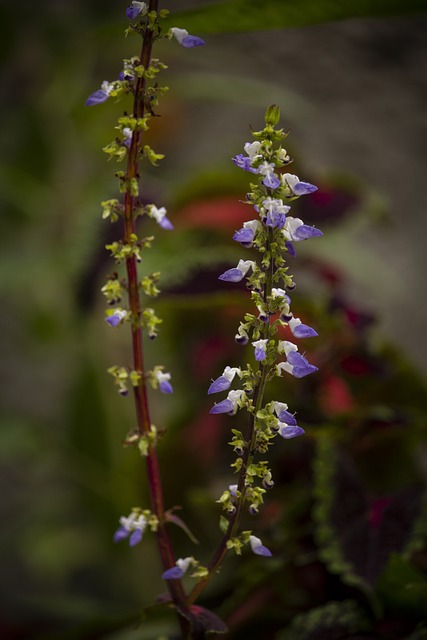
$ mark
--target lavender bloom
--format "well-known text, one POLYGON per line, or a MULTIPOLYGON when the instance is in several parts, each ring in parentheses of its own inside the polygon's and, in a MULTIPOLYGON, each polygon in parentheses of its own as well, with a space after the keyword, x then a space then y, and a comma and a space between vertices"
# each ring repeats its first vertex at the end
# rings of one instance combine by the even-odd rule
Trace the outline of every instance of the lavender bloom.
POLYGON ((237 495, 238 484, 232 484, 234 485, 229 485, 229 491, 231 496, 235 498, 237 495))
POLYGON ((279 421, 278 426, 279 428, 278 433, 285 439, 291 439, 300 435, 302 435, 306 432, 303 429, 296 425, 290 425, 283 423, 279 421))
POLYGON ((268 340, 269 339, 260 339, 260 340, 253 342, 252 341, 252 346, 254 346, 255 350, 255 360, 257 361, 261 361, 265 360, 266 356, 266 347, 268 340))
POLYGON ((293 317, 288 323, 290 329, 293 335, 297 338, 302 338, 315 337, 319 334, 312 328, 307 325, 303 324, 300 319, 293 317))
POLYGON ((145 15, 148 9, 146 2, 140 2, 136 0, 132 0, 131 4, 126 10, 126 16, 131 20, 135 20, 140 14, 145 15))
POLYGON ((286 241, 285 243, 285 247, 292 257, 296 257, 296 252, 292 242, 290 241, 286 241))
POLYGON ((291 301, 287 293, 283 289, 279 288, 272 288, 271 294, 273 298, 283 298, 283 300, 279 302, 280 306, 280 316, 282 320, 286 322, 293 317, 290 311, 290 305, 291 301))
POLYGON ((255 262, 251 261, 246 261, 240 260, 236 268, 233 268, 228 270, 219 276, 219 280, 230 282, 240 282, 244 277, 250 268, 254 269, 255 262))
POLYGON ((263 210, 267 212, 265 223, 268 226, 275 228, 281 228, 285 225, 286 219, 286 215, 290 209, 290 206, 284 205, 282 199, 274 199, 268 196, 263 202, 263 210))
POLYGON ((126 127, 122 129, 123 140, 123 144, 128 148, 130 148, 132 140, 132 137, 133 133, 131 129, 127 127, 126 127))
POLYGON ((128 312, 122 309, 118 308, 117 308, 109 315, 108 316, 105 320, 111 327, 115 327, 119 325, 122 321, 128 314, 128 312))
POLYGON ((123 516, 119 520, 121 526, 117 529, 113 537, 114 542, 119 542, 129 537, 129 545, 134 546, 142 540, 143 534, 147 525, 147 519, 142 515, 137 515, 134 511, 127 518, 123 516))
POLYGON ((88 97, 85 103, 86 106, 91 106, 99 104, 104 102, 108 99, 110 94, 114 87, 115 86, 107 81, 104 81, 101 86, 101 88, 92 94, 88 97))
POLYGON ((263 545, 261 540, 255 536, 251 535, 250 535, 249 539, 249 543, 253 552, 257 555, 260 555, 266 557, 271 557, 272 555, 271 551, 263 545))
POLYGON ((230 386, 236 374, 241 375, 241 371, 240 368, 232 368, 228 366, 224 370, 223 374, 214 381, 210 386, 208 390, 208 394, 211 394, 221 392, 227 390, 230 386))
POLYGON ((236 241, 248 248, 252 245, 255 235, 254 231, 250 228, 242 228, 234 233, 233 238, 236 241))
POLYGON ((240 402, 245 395, 245 392, 242 390, 234 390, 229 392, 227 399, 215 404, 210 410, 210 414, 216 414, 227 413, 233 415, 237 412, 239 400, 240 402))
POLYGON ((238 242, 243 246, 248 248, 252 246, 256 234, 262 227, 260 221, 255 219, 248 221, 243 224, 243 228, 235 232, 233 239, 238 242))
POLYGON ((261 142, 255 141, 252 143, 245 143, 244 148, 247 155, 239 154, 232 158, 233 162, 240 168, 253 173, 259 173, 259 169, 253 167, 253 162, 258 159, 262 157, 258 152, 261 146, 261 142))
POLYGON ((170 30, 178 42, 178 43, 187 48, 191 48, 199 46, 205 45, 205 41, 200 38, 201 37, 190 35, 187 30, 174 27, 170 30))
POLYGON ((265 161, 259 166, 258 172, 265 176, 263 182, 266 187, 271 189, 275 189, 280 186, 280 180, 274 172, 275 166, 273 163, 269 163, 265 161))
POLYGON ((173 225, 166 215, 167 211, 165 207, 161 207, 159 210, 154 204, 149 206, 148 213, 163 229, 168 230, 173 230, 174 226, 173 225))
POLYGON ((170 373, 165 373, 160 370, 157 370, 153 372, 156 379, 157 379, 160 391, 165 394, 169 394, 173 393, 173 389, 170 383, 171 375, 170 373))
POLYGON ((245 345, 248 343, 249 339, 247 332, 244 328, 244 327, 240 326, 238 330, 238 332, 235 336, 235 340, 238 344, 245 345))
POLYGON ((288 217, 282 231, 287 241, 300 241, 305 240, 312 237, 322 236, 323 234, 320 230, 312 226, 305 225, 302 220, 298 218, 288 217))
POLYGON ((193 558, 191 556, 186 558, 179 558, 176 562, 175 566, 168 569, 162 574, 162 578, 166 580, 178 579, 182 578, 188 569, 192 562, 193 558))
POLYGON ((286 355, 287 361, 278 363, 276 366, 277 375, 281 375, 282 371, 286 371, 297 378, 302 378, 318 370, 318 368, 310 364, 305 357, 298 353, 298 348, 294 343, 287 341, 279 341, 278 346, 278 352, 286 355))
POLYGON ((286 173, 282 175, 282 182, 283 186, 287 186, 294 195, 299 196, 308 194, 317 191, 318 189, 316 186, 306 182, 300 181, 296 175, 286 173))

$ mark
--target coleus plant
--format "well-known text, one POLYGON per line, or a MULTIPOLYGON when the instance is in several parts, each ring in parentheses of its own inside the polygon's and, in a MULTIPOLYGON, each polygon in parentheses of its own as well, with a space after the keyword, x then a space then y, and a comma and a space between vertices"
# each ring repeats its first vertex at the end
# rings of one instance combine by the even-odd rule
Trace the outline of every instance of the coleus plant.
POLYGON ((147 392, 149 387, 167 395, 173 393, 170 373, 160 364, 147 371, 144 362, 144 335, 151 339, 156 338, 161 320, 144 300, 158 295, 159 273, 140 275, 139 270, 143 251, 151 247, 154 236, 139 236, 139 218, 153 218, 164 232, 172 232, 173 225, 164 206, 142 203, 139 166, 146 161, 156 166, 163 156, 144 143, 144 133, 148 130, 161 96, 168 88, 158 84, 157 77, 167 66, 153 55, 153 45, 159 38, 174 39, 185 48, 203 46, 205 41, 181 28, 164 29, 163 24, 169 12, 159 8, 159 1, 139 2, 134 0, 125 12, 130 24, 127 31, 142 37, 141 54, 124 60, 118 79, 104 82, 86 101, 87 106, 95 106, 114 98, 129 97, 134 101, 131 114, 125 113, 118 118, 115 139, 102 149, 109 157, 125 163, 125 169, 116 172, 121 198, 103 201, 103 218, 122 225, 122 237, 106 246, 118 267, 101 289, 109 305, 106 315, 106 323, 114 329, 127 325, 131 333, 133 360, 132 365, 114 365, 108 369, 123 397, 133 390, 138 427, 128 434, 125 443, 136 447, 146 461, 151 508, 134 507, 128 516, 121 516, 113 541, 128 540, 131 547, 139 543, 148 529, 155 534, 169 595, 163 601, 176 609, 183 638, 201 638, 207 633, 224 633, 227 626, 214 614, 195 603, 219 570, 228 552, 232 550, 239 555, 246 546, 256 555, 268 558, 273 553, 252 530, 242 530, 242 516, 247 509, 252 516, 258 514, 266 493, 274 484, 267 454, 275 439, 292 439, 305 433, 284 398, 267 401, 266 390, 272 379, 286 375, 302 378, 316 371, 294 341, 279 339, 279 329, 287 326, 296 340, 314 337, 318 334, 292 313, 290 294, 296 285, 286 262, 287 255, 296 256, 295 243, 322 235, 320 230, 289 214, 293 200, 316 191, 315 186, 286 171, 292 160, 282 144, 288 134, 278 127, 280 110, 275 104, 266 110, 264 129, 252 132, 253 141, 244 143, 244 152, 233 157, 234 164, 248 173, 253 179, 246 197, 250 219, 232 237, 244 249, 256 250, 258 259, 243 259, 219 276, 220 282, 233 283, 245 280, 255 309, 245 314, 235 334, 236 343, 253 346, 253 362, 245 367, 229 366, 209 385, 208 394, 227 393, 226 397, 213 405, 210 414, 248 413, 246 430, 235 429, 231 418, 231 444, 235 457, 232 467, 238 481, 225 488, 217 500, 222 510, 218 545, 208 565, 203 565, 192 555, 176 558, 167 526, 172 522, 186 529, 186 524, 165 506, 157 451, 158 431, 152 422, 147 392), (186 573, 195 581, 188 591, 182 580, 186 573), (239 389, 230 389, 237 378, 239 389))

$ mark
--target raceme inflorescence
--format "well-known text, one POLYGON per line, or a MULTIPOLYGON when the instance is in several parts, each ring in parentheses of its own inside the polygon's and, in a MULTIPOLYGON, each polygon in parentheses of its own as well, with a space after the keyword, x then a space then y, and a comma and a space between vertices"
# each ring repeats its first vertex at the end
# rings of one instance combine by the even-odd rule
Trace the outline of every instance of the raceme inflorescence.
POLYGON ((193 555, 176 559, 167 528, 171 522, 187 529, 184 522, 165 506, 157 454, 158 430, 151 420, 147 389, 152 388, 166 395, 173 393, 171 374, 161 364, 146 370, 144 363, 144 335, 150 340, 156 338, 161 320, 146 300, 159 294, 159 273, 139 274, 143 253, 152 246, 155 236, 140 236, 141 218, 152 218, 164 232, 173 232, 173 225, 164 206, 153 203, 144 203, 141 194, 140 168, 147 161, 156 167, 163 157, 144 142, 144 133, 148 130, 161 96, 168 88, 158 84, 158 76, 167 66, 152 54, 153 46, 158 39, 174 39, 186 49, 204 45, 204 40, 179 27, 163 28, 169 12, 159 9, 159 1, 134 2, 125 11, 130 22, 127 32, 139 35, 143 40, 140 54, 125 60, 116 80, 106 82, 85 101, 88 106, 95 106, 112 99, 126 98, 132 101, 132 112, 125 111, 118 119, 114 139, 102 149, 110 158, 124 164, 124 168, 116 172, 120 197, 102 201, 103 218, 122 225, 122 237, 106 246, 117 266, 101 290, 108 303, 106 322, 113 331, 127 325, 132 339, 132 364, 113 365, 108 370, 120 394, 126 396, 133 391, 138 426, 127 435, 125 445, 136 447, 146 461, 151 504, 149 508, 133 507, 129 515, 119 517, 119 527, 114 534, 114 542, 127 540, 132 548, 139 543, 148 530, 156 536, 169 596, 164 602, 176 608, 183 638, 192 637, 192 631, 201 625, 204 631, 224 631, 225 626, 215 615, 193 604, 216 573, 228 551, 232 549, 239 555, 246 545, 256 555, 268 557, 273 554, 251 530, 241 531, 241 520, 246 507, 252 515, 259 513, 266 492, 273 487, 273 477, 266 455, 275 438, 291 439, 304 433, 292 411, 282 399, 265 402, 265 392, 269 381, 288 374, 300 379, 316 371, 293 341, 279 339, 280 328, 287 327, 295 340, 316 336, 317 332, 292 314, 289 294, 295 286, 286 264, 286 256, 295 256, 295 243, 321 235, 319 230, 290 215, 291 204, 295 199, 315 191, 316 187, 285 171, 291 159, 281 144, 287 134, 277 127, 280 115, 278 107, 272 106, 266 112, 264 129, 252 132, 254 140, 244 145, 244 153, 233 157, 234 164, 256 179, 245 199, 254 215, 232 237, 244 250, 251 249, 251 259, 242 259, 218 278, 225 283, 246 281, 256 312, 247 313, 237 329, 236 342, 253 347, 253 362, 245 367, 228 365, 208 389, 209 394, 227 393, 226 397, 214 404, 210 413, 234 415, 245 410, 248 419, 246 432, 232 428, 231 445, 236 456, 232 466, 238 481, 224 490, 218 501, 223 512, 220 518, 222 536, 210 562, 205 567, 193 555), (189 575, 196 581, 189 593, 184 588, 183 575, 189 575), (196 621, 202 610, 204 622, 196 621), (239 388, 229 390, 239 380, 239 388))

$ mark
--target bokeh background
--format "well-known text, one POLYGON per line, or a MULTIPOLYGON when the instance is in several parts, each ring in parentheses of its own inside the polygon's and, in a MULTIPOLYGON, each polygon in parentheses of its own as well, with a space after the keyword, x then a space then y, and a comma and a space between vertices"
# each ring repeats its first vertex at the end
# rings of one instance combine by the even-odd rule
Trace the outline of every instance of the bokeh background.
MULTIPOLYGON (((261 18, 258 3, 247 0, 218 3, 171 0, 167 7, 178 14, 174 24, 206 38, 206 47, 186 51, 173 42, 159 43, 158 56, 170 66, 160 81, 170 86, 149 135, 149 144, 167 156, 158 170, 148 167, 142 183, 146 199, 167 207, 176 229, 172 234, 145 225, 157 235, 153 250, 143 258, 145 271, 162 271, 162 296, 153 303, 165 322, 157 342, 147 345, 147 364, 163 364, 172 371, 175 394, 169 399, 152 395, 154 422, 168 431, 160 449, 168 505, 184 507, 180 513, 201 543, 196 549, 181 530, 173 531, 178 554, 207 560, 219 537, 216 497, 230 482, 229 419, 209 416, 208 384, 229 364, 246 363, 246 354, 232 339, 249 301, 243 288, 219 284, 216 276, 243 256, 230 236, 251 213, 239 201, 247 191, 248 178, 229 161, 249 138, 249 124, 261 128, 265 107, 280 104, 297 175, 320 186, 317 193, 294 206, 301 218, 324 229, 325 236, 300 246, 292 268, 298 283, 292 306, 321 336, 305 346, 321 371, 307 381, 282 380, 270 393, 296 410, 308 436, 275 447, 273 457, 276 485, 260 518, 246 521, 275 553, 270 564, 255 557, 231 558, 203 601, 229 623, 229 637, 287 640, 426 638, 427 567, 426 440, 427 307, 426 298, 427 172, 427 18, 421 2, 264 2, 261 18)), ((13 640, 59 638, 124 640, 172 638, 176 630, 172 614, 162 609, 144 611, 164 589, 154 546, 150 536, 136 549, 111 544, 118 517, 147 502, 146 473, 136 452, 121 445, 134 423, 132 402, 118 396, 105 369, 130 359, 126 331, 112 331, 103 323, 104 302, 99 290, 113 267, 103 246, 120 232, 101 220, 99 202, 117 195, 112 166, 100 149, 114 137, 113 127, 122 107, 111 101, 98 107, 84 108, 85 97, 121 70, 121 60, 139 52, 137 38, 123 39, 126 3, 110 0, 47 1, 40 3, 0 4, 2 71, 0 191, 1 381, 0 475, 2 482, 0 637, 13 640)))

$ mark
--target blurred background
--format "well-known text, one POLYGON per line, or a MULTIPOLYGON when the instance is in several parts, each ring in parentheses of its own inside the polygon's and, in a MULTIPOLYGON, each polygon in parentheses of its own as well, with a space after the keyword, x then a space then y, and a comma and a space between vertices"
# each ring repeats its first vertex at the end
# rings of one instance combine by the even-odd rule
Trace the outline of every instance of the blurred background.
MULTIPOLYGON (((145 199, 166 207, 176 231, 167 233, 144 222, 147 233, 156 232, 155 247, 144 255, 143 272, 162 271, 161 296, 152 303, 164 321, 158 339, 147 346, 147 365, 163 364, 173 373, 174 397, 152 396, 154 423, 168 432, 159 448, 168 506, 182 506, 180 513, 201 543, 196 548, 181 530, 172 531, 178 556, 195 555, 205 563, 219 538, 217 496, 233 479, 229 466, 233 459, 226 444, 239 421, 210 415, 206 390, 227 364, 238 367, 252 357, 232 340, 242 314, 251 308, 244 288, 217 282, 218 274, 251 254, 230 239, 252 212, 241 202, 249 180, 230 160, 250 138, 249 125, 261 129, 265 108, 274 102, 281 107, 283 128, 291 130, 287 148, 295 161, 290 170, 320 189, 293 206, 298 216, 324 230, 324 237, 301 245, 291 267, 298 284, 292 310, 320 333, 305 348, 320 371, 306 380, 280 379, 270 396, 289 403, 308 435, 273 447, 274 486, 261 517, 245 521, 275 554, 271 563, 247 554, 229 560, 202 602, 217 612, 231 628, 227 637, 287 640, 427 638, 426 364, 427 174, 427 18, 420 2, 332 3, 326 0, 291 2, 239 0, 222 3, 170 0, 168 7, 177 17, 170 23, 205 38, 207 46, 186 51, 174 42, 161 42, 156 53, 170 67, 159 81, 170 86, 146 142, 167 156, 158 169, 146 168, 142 182, 145 199)), ((0 637, 10 639, 167 639, 177 632, 171 612, 148 608, 165 588, 151 536, 135 549, 111 543, 118 519, 134 506, 148 506, 145 470, 136 452, 121 445, 134 423, 132 401, 118 396, 105 369, 130 361, 127 331, 113 331, 103 322, 105 304, 99 290, 114 267, 103 246, 120 236, 119 228, 101 220, 99 201, 117 196, 113 166, 100 149, 112 139, 117 116, 130 105, 113 101, 88 109, 83 102, 105 80, 116 79, 124 58, 138 54, 140 43, 134 36, 124 39, 126 3, 115 0, 44 1, 0 5, 2 72, 0 189, 1 385, 0 475, 2 482, 0 637)))

